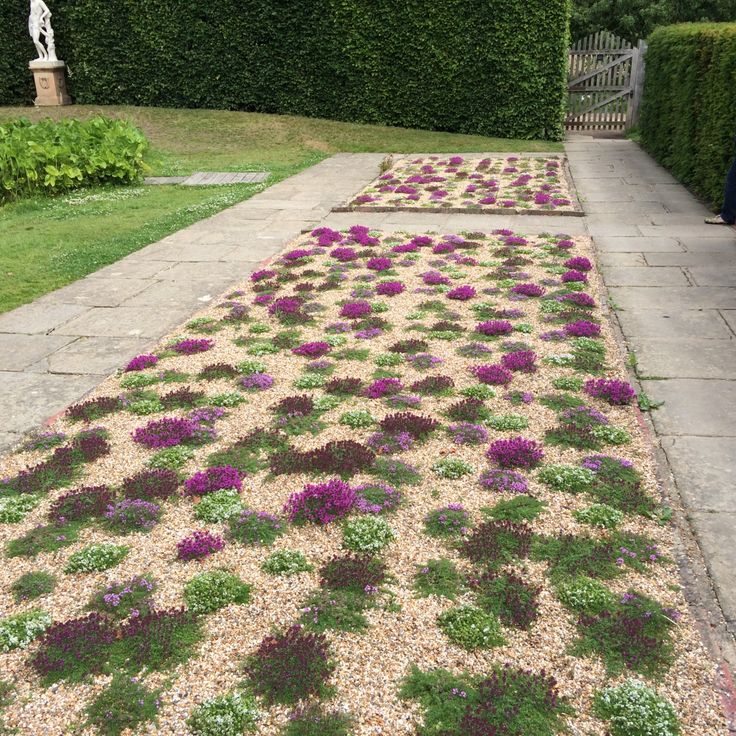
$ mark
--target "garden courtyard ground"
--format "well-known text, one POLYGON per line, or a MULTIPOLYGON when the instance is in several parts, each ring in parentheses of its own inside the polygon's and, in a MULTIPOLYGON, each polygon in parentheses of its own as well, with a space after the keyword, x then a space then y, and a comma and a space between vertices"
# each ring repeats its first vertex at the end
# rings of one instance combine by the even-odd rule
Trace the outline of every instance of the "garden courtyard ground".
MULTIPOLYGON (((203 308, 217 304, 229 287, 274 260, 290 240, 317 227, 343 230, 357 224, 388 233, 469 233, 508 229, 533 237, 545 233, 564 233, 580 245, 582 257, 589 237, 605 287, 596 297, 611 309, 612 334, 637 381, 642 404, 662 405, 647 415, 616 416, 633 433, 651 431, 660 464, 648 467, 645 448, 638 457, 647 469, 650 489, 665 491, 665 505, 673 509, 674 538, 650 520, 642 524, 647 534, 662 536, 684 577, 683 595, 693 604, 700 631, 719 667, 712 683, 728 712, 730 673, 736 662, 732 640, 736 619, 736 578, 732 556, 736 502, 732 493, 736 455, 736 422, 731 408, 736 400, 736 287, 736 232, 730 228, 708 228, 702 221, 707 211, 632 141, 576 138, 566 141, 565 152, 585 216, 528 214, 469 214, 433 212, 335 212, 377 177, 384 152, 335 154, 232 207, 151 244, 89 276, 0 316, 0 408, 7 419, 0 445, 9 449, 27 432, 77 401, 135 355, 151 353, 158 341, 203 308)), ((702 713, 688 713, 686 734, 717 733, 717 718, 706 709, 700 694, 702 713)), ((325 542, 309 532, 298 543, 307 545, 325 542)), ((403 535, 412 539, 415 531, 398 523, 403 535)), ((361 733, 392 733, 391 729, 371 731, 365 722, 361 733)), ((443 487, 441 500, 457 500, 443 487)), ((341 672, 344 678, 364 676, 359 672, 341 672)), ((687 707, 684 695, 675 698, 681 708, 687 707)), ((664 576, 660 584, 665 587, 673 581, 664 576)), ((411 566, 403 558, 397 569, 411 566)), ((169 703, 167 718, 177 709, 169 703)), ((325 548, 337 554, 332 541, 325 548)), ((428 664, 442 658, 428 655, 428 664)))

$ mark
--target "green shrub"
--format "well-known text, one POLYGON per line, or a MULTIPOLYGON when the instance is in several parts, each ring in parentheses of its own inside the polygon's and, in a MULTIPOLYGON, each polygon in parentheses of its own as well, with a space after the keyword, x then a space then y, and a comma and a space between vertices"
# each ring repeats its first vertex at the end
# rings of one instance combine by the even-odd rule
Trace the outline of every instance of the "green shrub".
POLYGON ((159 451, 152 455, 148 462, 148 466, 155 469, 163 469, 176 470, 180 468, 193 458, 195 453, 192 448, 180 445, 166 448, 159 451))
POLYGON ((594 700, 594 712, 602 719, 608 721, 611 736, 677 736, 681 733, 676 712, 671 703, 660 696, 657 692, 637 679, 630 679, 615 687, 607 688, 597 693, 594 700))
POLYGON ((94 726, 103 736, 118 736, 127 729, 135 729, 139 724, 156 720, 159 691, 150 691, 138 678, 123 674, 115 674, 109 686, 97 695, 87 708, 88 724, 94 726))
POLYGON ((354 429, 367 428, 376 422, 370 412, 362 410, 351 410, 344 413, 340 416, 339 423, 354 429))
POLYGON ((256 700, 251 696, 240 692, 236 692, 229 695, 217 697, 206 701, 194 710, 187 721, 188 728, 196 736, 241 736, 246 731, 254 731, 260 716, 256 700))
POLYGON ((414 589, 419 597, 426 597, 433 595, 454 600, 461 591, 462 587, 462 578, 452 560, 445 558, 428 560, 425 564, 417 565, 414 580, 414 589))
POLYGON ((96 117, 84 121, 64 120, 57 122, 46 120, 33 124, 23 119, 0 126, 0 201, 42 194, 57 194, 74 188, 107 184, 125 184, 137 181, 144 171, 143 157, 148 145, 142 133, 129 122, 102 117, 96 117))
POLYGON ((573 711, 566 699, 560 696, 554 679, 543 670, 539 673, 499 664, 488 667, 487 674, 472 678, 467 674, 456 676, 446 670, 438 669, 423 672, 413 665, 410 673, 402 683, 399 697, 418 701, 424 712, 424 724, 417 729, 418 736, 466 736, 470 734, 503 734, 509 736, 549 736, 568 732, 563 716, 571 715, 573 711))
POLYGON ((17 523, 23 520, 28 512, 32 510, 40 502, 40 497, 32 494, 20 494, 22 495, 4 497, 0 498, 0 523, 17 523))
POLYGON ((660 27, 650 37, 646 60, 646 72, 640 120, 642 144, 651 155, 698 195, 717 208, 721 206, 725 175, 734 152, 733 143, 736 102, 736 23, 703 23, 660 27))
POLYGON ((251 587, 240 579, 237 575, 221 570, 213 570, 195 575, 186 585, 184 589, 184 597, 190 610, 197 614, 214 612, 231 604, 244 604, 249 601, 251 587))
POLYGON ((290 717, 282 732, 283 736, 350 736, 352 732, 353 718, 348 714, 337 711, 326 711, 319 703, 311 703, 296 710, 290 717))
POLYGON ((294 550, 282 549, 274 552, 263 562, 262 569, 271 574, 283 576, 290 576, 296 574, 313 570, 313 566, 301 552, 294 550))
POLYGON ((51 524, 32 528, 21 537, 9 540, 6 545, 6 553, 8 557, 33 557, 42 552, 53 552, 65 547, 69 546, 77 541, 79 529, 79 524, 72 522, 63 525, 51 524))
POLYGON ((365 610, 373 606, 370 596, 346 590, 330 590, 320 589, 311 593, 307 600, 300 608, 302 614, 299 622, 307 629, 319 633, 329 630, 349 632, 361 632, 368 628, 369 623, 364 614, 365 610))
POLYGON ((606 504, 593 504, 590 506, 578 511, 573 512, 574 518, 579 522, 602 528, 614 528, 623 521, 624 517, 623 512, 606 504))
POLYGON ((495 397, 495 391, 485 384, 478 384, 463 388, 460 392, 463 396, 480 400, 486 400, 495 397))
POLYGON ((110 543, 101 543, 87 546, 71 555, 65 569, 66 573, 89 572, 106 570, 120 563, 130 550, 127 546, 110 543))
POLYGON ((528 495, 521 494, 507 500, 501 500, 489 509, 483 509, 484 514, 496 520, 505 520, 515 522, 530 521, 537 517, 544 509, 547 505, 545 502, 528 495))
POLYGON ((18 648, 25 648, 51 625, 52 619, 49 614, 41 610, 33 610, 0 619, 0 652, 6 652, 18 648))
POLYGON ((483 421, 484 424, 498 431, 518 431, 528 428, 529 422, 525 416, 516 414, 508 414, 504 415, 492 416, 483 421))
POLYGON ((48 594, 54 590, 57 582, 55 576, 44 571, 26 572, 13 583, 11 588, 16 603, 29 600, 33 600, 48 594))
POLYGON ((556 490, 574 493, 578 493, 586 491, 590 488, 595 477, 594 473, 590 469, 569 465, 546 465, 541 468, 538 473, 538 480, 556 490))
MULTIPOLYGON (((286 6, 276 0, 249 2, 222 0, 204 5, 196 0, 79 0, 54 6, 54 28, 62 46, 58 50, 73 71, 69 89, 78 104, 127 104, 248 110, 506 137, 562 139, 562 110, 566 95, 569 4, 563 0, 509 0, 500 14, 488 2, 455 0, 439 3, 343 0, 323 0, 286 6), (167 19, 166 34, 159 33, 161 17, 167 19)), ((27 61, 33 48, 27 37, 21 42, 27 15, 27 1, 11 0, 0 16, 0 48, 4 49, 0 69, 0 103, 29 102, 27 61)))
POLYGON ((611 590, 599 581, 587 577, 579 576, 561 584, 557 590, 557 596, 564 605, 576 612, 591 615, 597 614, 614 603, 615 597, 611 590))
POLYGON ((238 490, 234 489, 222 489, 213 493, 204 495, 196 506, 194 515, 196 519, 210 523, 219 523, 227 520, 244 509, 238 490))
POLYGON ((496 616, 474 606, 465 605, 452 608, 440 615, 437 620, 438 625, 451 641, 466 649, 489 648, 503 644, 505 640, 502 635, 499 621, 496 616))
POLYGON ((349 550, 373 554, 378 552, 395 539, 395 535, 388 523, 382 517, 366 515, 348 520, 343 527, 343 546, 349 550))
POLYGON ((455 480, 459 479, 474 472, 473 466, 460 458, 448 457, 438 461, 432 466, 432 470, 438 477, 455 480))

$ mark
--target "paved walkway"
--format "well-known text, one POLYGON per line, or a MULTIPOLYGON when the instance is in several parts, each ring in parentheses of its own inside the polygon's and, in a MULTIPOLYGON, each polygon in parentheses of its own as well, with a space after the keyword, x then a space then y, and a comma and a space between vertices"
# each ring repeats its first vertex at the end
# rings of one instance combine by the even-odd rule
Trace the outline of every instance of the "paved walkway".
POLYGON ((340 154, 273 186, 250 199, 142 249, 108 267, 0 317, 0 416, 4 417, 0 438, 0 451, 14 444, 19 437, 85 394, 134 355, 144 351, 206 303, 255 267, 258 262, 279 251, 287 241, 318 222, 335 206, 342 203, 376 177, 382 154, 340 154))
POLYGON ((270 188, 251 199, 147 247, 109 267, 0 318, 0 411, 5 419, 0 450, 93 388, 102 378, 151 345, 300 232, 321 223, 337 228, 358 222, 383 228, 449 231, 517 227, 531 233, 550 230, 594 236, 604 276, 626 342, 635 355, 644 390, 653 400, 666 402, 650 416, 709 570, 711 581, 731 633, 736 632, 736 569, 733 551, 736 498, 734 483, 736 460, 736 231, 702 224, 707 210, 633 142, 579 138, 567 142, 572 174, 587 216, 583 218, 567 217, 409 213, 329 213, 376 176, 382 154, 340 154, 270 188))
POLYGON ((736 357, 736 230, 705 225, 702 219, 710 213, 635 144, 629 141, 580 139, 572 139, 566 146, 573 176, 585 210, 588 230, 594 237, 610 299, 630 351, 636 356, 637 371, 644 391, 653 400, 665 403, 650 416, 687 516, 708 567, 711 581, 731 635, 736 633, 736 357))

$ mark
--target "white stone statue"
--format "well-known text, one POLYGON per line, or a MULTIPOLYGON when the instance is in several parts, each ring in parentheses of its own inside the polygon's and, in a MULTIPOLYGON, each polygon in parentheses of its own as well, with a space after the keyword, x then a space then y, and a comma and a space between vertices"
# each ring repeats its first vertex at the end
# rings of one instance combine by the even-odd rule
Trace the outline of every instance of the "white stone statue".
POLYGON ((38 52, 38 56, 37 61, 47 61, 54 62, 58 61, 55 48, 54 33, 50 23, 52 15, 49 8, 43 0, 31 0, 30 5, 30 13, 28 23, 29 31, 38 52), (46 45, 40 40, 43 36, 46 45))

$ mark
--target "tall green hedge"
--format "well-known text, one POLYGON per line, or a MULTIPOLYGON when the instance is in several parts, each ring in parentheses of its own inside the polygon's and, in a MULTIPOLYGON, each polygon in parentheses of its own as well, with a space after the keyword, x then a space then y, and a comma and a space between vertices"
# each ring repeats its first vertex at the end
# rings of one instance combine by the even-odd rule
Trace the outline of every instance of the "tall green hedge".
MULTIPOLYGON (((436 3, 423 0, 187 0, 56 0, 52 5, 58 47, 70 70, 70 91, 78 103, 221 108, 306 115, 354 121, 524 138, 561 138, 566 79, 569 0, 442 0, 436 3)), ((0 80, 0 101, 17 102, 23 97, 27 44, 10 45, 15 81, 0 80)), ((0 48, 10 36, 26 35, 25 24, 17 22, 13 30, 0 23, 0 48)), ((27 13, 25 0, 4 0, 4 5, 21 7, 27 13)))
POLYGON ((645 148, 680 180, 715 208, 721 205, 725 175, 734 154, 734 137, 736 133, 736 23, 710 24, 685 24, 660 28, 651 35, 646 58, 646 73, 640 120, 642 142, 645 148))

